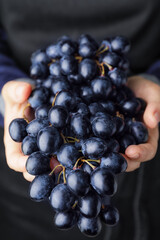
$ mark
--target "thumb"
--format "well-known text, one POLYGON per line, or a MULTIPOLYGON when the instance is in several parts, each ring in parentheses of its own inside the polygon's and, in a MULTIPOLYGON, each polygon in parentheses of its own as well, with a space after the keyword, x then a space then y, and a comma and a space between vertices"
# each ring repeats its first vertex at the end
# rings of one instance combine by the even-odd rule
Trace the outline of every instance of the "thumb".
POLYGON ((30 95, 32 90, 32 86, 29 83, 20 81, 9 81, 9 82, 5 84, 2 90, 2 95, 5 101, 5 103, 13 104, 18 103, 20 104, 26 101, 30 95))
POLYGON ((151 102, 149 103, 148 103, 143 116, 144 121, 146 125, 150 128, 155 128, 159 122, 160 120, 160 103, 158 102, 151 102))

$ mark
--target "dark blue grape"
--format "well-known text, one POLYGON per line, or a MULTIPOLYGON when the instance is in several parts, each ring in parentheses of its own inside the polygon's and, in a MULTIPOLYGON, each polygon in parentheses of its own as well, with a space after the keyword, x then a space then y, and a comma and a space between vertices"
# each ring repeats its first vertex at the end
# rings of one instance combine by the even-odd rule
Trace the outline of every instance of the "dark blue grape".
POLYGON ((82 77, 86 80, 91 80, 95 77, 98 72, 98 70, 96 62, 94 60, 86 58, 87 59, 82 60, 79 65, 79 72, 82 77))
POLYGON ((127 38, 123 36, 117 36, 111 39, 111 47, 113 51, 120 53, 127 53, 130 49, 130 43, 128 39, 129 38, 127 38))
POLYGON ((50 166, 50 158, 43 153, 39 151, 37 152, 35 152, 30 155, 27 160, 26 165, 26 169, 29 174, 34 175, 38 175, 48 172, 50 169, 51 171, 50 166))
POLYGON ((104 64, 108 64, 112 66, 113 67, 117 67, 119 64, 121 60, 120 56, 113 52, 109 52, 102 54, 102 56, 100 58, 100 62, 103 62, 104 64))
POLYGON ((88 106, 84 103, 80 102, 82 103, 79 103, 77 106, 77 110, 76 108, 77 113, 78 113, 84 116, 88 117, 90 113, 88 106))
POLYGON ((70 210, 74 203, 76 199, 74 194, 70 191, 66 184, 65 184, 61 183, 63 184, 58 184, 52 191, 50 197, 50 202, 53 209, 57 211, 62 212, 69 210, 70 210))
POLYGON ((121 54, 121 64, 118 66, 124 71, 125 71, 126 74, 129 74, 130 70, 130 63, 127 57, 123 54, 122 56, 121 54))
POLYGON ((29 104, 30 102, 31 107, 35 109, 36 108, 43 104, 46 104, 47 103, 50 96, 50 94, 49 89, 48 89, 44 87, 39 87, 41 88, 35 88, 32 92, 29 98, 28 99, 29 104))
POLYGON ((60 60, 61 72, 65 75, 69 75, 77 73, 78 67, 78 63, 76 59, 72 56, 63 56, 60 60))
POLYGON ((70 88, 69 84, 67 83, 69 82, 67 82, 65 77, 59 77, 61 78, 57 78, 52 81, 51 90, 54 95, 58 92, 62 91, 63 90, 69 90, 70 88))
POLYGON ((68 120, 68 113, 65 108, 64 108, 60 106, 55 106, 51 108, 48 115, 48 118, 53 127, 59 128, 60 129, 64 128, 67 124, 68 120))
POLYGON ((93 81, 92 79, 91 86, 92 90, 95 95, 95 97, 102 98, 102 99, 106 99, 108 98, 110 93, 111 93, 112 87, 112 85, 110 79, 106 77, 99 77, 95 78, 93 81))
POLYGON ((126 84, 127 80, 127 77, 125 72, 117 68, 114 68, 114 69, 108 72, 108 74, 112 82, 115 86, 120 87, 125 84, 126 84))
POLYGON ((82 215, 80 215, 79 218, 78 223, 78 227, 83 234, 89 237, 95 237, 101 232, 101 228, 102 228, 101 222, 99 218, 87 218, 82 215))
POLYGON ((90 186, 90 177, 88 173, 83 171, 84 170, 78 169, 74 170, 73 170, 68 174, 67 179, 67 185, 70 190, 76 195, 79 196, 83 196, 87 194, 89 190, 90 186))
POLYGON ((69 168, 73 168, 73 166, 74 166, 76 162, 79 157, 79 152, 76 147, 72 144, 68 143, 64 144, 63 144, 58 151, 57 154, 58 161, 65 167, 69 168))
POLYGON ((95 48, 96 50, 98 47, 98 43, 94 40, 96 39, 93 39, 90 35, 86 34, 82 34, 79 38, 79 45, 86 44, 92 44, 95 48))
POLYGON ((123 104, 123 101, 124 103, 127 99, 127 95, 122 88, 118 88, 120 89, 118 90, 116 95, 114 99, 114 100, 117 104, 118 105, 123 104))
POLYGON ((50 61, 50 59, 45 52, 46 51, 44 51, 40 49, 36 50, 38 51, 33 52, 33 54, 31 56, 31 60, 32 64, 43 63, 44 64, 48 64, 50 61))
POLYGON ((94 218, 98 216, 100 212, 101 208, 101 199, 99 195, 95 192, 94 191, 90 191, 84 196, 80 198, 79 199, 78 204, 80 212, 86 217, 89 218, 94 218))
POLYGON ((23 139, 22 143, 21 148, 24 155, 29 155, 33 153, 34 152, 38 151, 37 141, 36 137, 28 136, 27 136, 23 139))
POLYGON ((103 209, 102 210, 100 216, 101 216, 101 220, 106 224, 110 226, 114 226, 117 225, 118 221, 119 223, 119 214, 118 209, 110 205, 108 206, 107 206, 103 209))
POLYGON ((76 211, 74 210, 68 210, 70 211, 62 212, 57 212, 54 217, 54 222, 56 226, 57 227, 62 230, 66 230, 67 228, 67 230, 73 228, 76 224, 78 220, 78 215, 76 211))
POLYGON ((127 99, 130 99, 135 98, 135 94, 134 93, 130 88, 125 85, 124 84, 121 88, 122 90, 126 95, 127 99))
POLYGON ((30 74, 31 78, 36 79, 40 78, 42 79, 47 77, 48 73, 48 69, 46 65, 42 63, 35 63, 31 65, 30 70, 30 74))
POLYGON ((22 140, 26 137, 27 133, 26 131, 27 123, 24 119, 20 118, 15 118, 17 119, 12 120, 9 126, 9 133, 12 139, 17 142, 22 142, 22 140))
POLYGON ((106 114, 105 113, 105 117, 95 117, 92 122, 92 130, 95 136, 97 136, 97 137, 105 139, 111 136, 115 133, 116 129, 116 124, 114 120, 110 115, 106 114))
POLYGON ((135 121, 134 123, 133 121, 130 127, 131 135, 132 133, 135 139, 138 144, 142 143, 146 143, 148 140, 148 131, 145 125, 141 122, 135 121))
POLYGON ((73 55, 76 51, 76 46, 75 42, 74 42, 70 39, 62 39, 64 40, 60 39, 62 40, 58 42, 58 44, 61 56, 65 56, 63 55, 68 56, 73 55))
POLYGON ((39 119, 44 119, 48 118, 48 113, 50 109, 51 106, 47 104, 43 105, 42 105, 36 108, 35 115, 36 118, 39 119))
POLYGON ((36 137, 39 132, 42 128, 46 127, 50 124, 49 123, 48 119, 36 119, 32 120, 27 126, 26 129, 27 133, 31 136, 36 137))
POLYGON ((116 124, 116 135, 117 135, 123 132, 124 128, 125 128, 125 124, 124 119, 120 118, 122 117, 115 116, 114 119, 114 120, 116 124))
POLYGON ((112 115, 115 115, 116 111, 116 106, 114 102, 109 100, 105 101, 100 101, 99 103, 102 105, 106 112, 112 115))
POLYGON ((55 102, 55 106, 61 106, 67 109, 68 111, 73 110, 76 104, 75 99, 72 94, 68 91, 63 91, 65 90, 61 91, 60 91, 57 96, 55 102))
POLYGON ((111 49, 111 45, 109 37, 108 39, 104 39, 100 45, 101 50, 108 48, 108 51, 112 50, 111 49))
POLYGON ((83 77, 79 74, 72 74, 68 75, 68 80, 70 84, 72 84, 79 85, 83 83, 84 81, 83 77))
POLYGON ((49 58, 52 59, 60 58, 60 50, 58 45, 54 44, 51 45, 46 48, 46 53, 49 58))
POLYGON ((143 113, 145 111, 147 104, 145 100, 141 98, 137 98, 137 99, 140 103, 141 104, 141 108, 140 112, 143 113))
POLYGON ((111 171, 115 174, 118 174, 125 171, 127 168, 127 162, 124 157, 120 154, 115 152, 111 153, 109 153, 104 155, 101 159, 101 162, 100 167, 104 168, 102 167, 109 168, 107 169, 111 171))
POLYGON ((71 122, 71 129, 77 138, 82 139, 88 137, 90 133, 91 128, 90 125, 88 118, 86 118, 86 117, 78 113, 73 116, 72 115, 71 122))
POLYGON ((44 79, 42 83, 42 86, 49 89, 51 88, 52 82, 54 78, 52 76, 48 76, 48 78, 44 79))
POLYGON ((84 162, 82 166, 81 167, 81 168, 83 171, 89 173, 87 174, 92 174, 90 173, 94 170, 93 169, 91 166, 84 162))
POLYGON ((127 134, 124 134, 124 135, 120 137, 119 141, 120 145, 120 151, 123 153, 125 153, 126 148, 131 145, 135 145, 136 143, 136 142, 133 136, 129 134, 125 133, 127 134))
POLYGON ((91 103, 88 107, 90 112, 90 114, 94 116, 97 112, 104 112, 105 110, 101 104, 97 102, 95 102, 91 103))
POLYGON ((107 150, 107 146, 106 142, 102 139, 94 137, 89 137, 91 138, 85 139, 82 143, 82 152, 85 157, 92 159, 98 159, 103 156, 103 155, 107 150))
POLYGON ((119 152, 120 148, 119 142, 115 139, 114 138, 110 138, 105 140, 107 147, 107 152, 119 152))
POLYGON ((37 79, 35 80, 36 84, 35 83, 36 88, 43 86, 44 79, 37 79))
POLYGON ((91 103, 95 98, 94 94, 92 90, 89 86, 82 86, 80 90, 80 95, 83 100, 87 103, 91 103))
POLYGON ((139 101, 135 98, 132 98, 132 99, 125 101, 122 103, 121 102, 120 108, 121 112, 126 115, 131 117, 134 116, 139 113, 140 109, 141 109, 141 105, 139 101))
POLYGON ((46 127, 42 129, 41 129, 39 133, 38 134, 37 140, 37 144, 40 150, 41 151, 48 154, 54 154, 60 147, 62 143, 62 137, 61 137, 59 132, 56 128, 52 127, 46 127))
POLYGON ((53 188, 55 183, 54 180, 54 175, 51 176, 47 174, 43 174, 35 177, 35 178, 30 185, 29 193, 32 200, 39 201, 46 200, 49 196, 53 188))
POLYGON ((96 52, 95 46, 93 44, 89 43, 84 43, 80 45, 79 48, 79 55, 83 57, 84 58, 91 58, 95 56, 96 52))
POLYGON ((93 188, 94 188, 97 193, 103 196, 105 195, 109 195, 113 196, 117 190, 117 184, 114 175, 108 169, 104 167, 103 168, 97 167, 91 174, 91 184, 93 188))
POLYGON ((54 63, 50 64, 49 68, 49 72, 51 76, 56 77, 60 77, 61 75, 61 67, 59 61, 55 61, 57 62, 52 62, 54 63))

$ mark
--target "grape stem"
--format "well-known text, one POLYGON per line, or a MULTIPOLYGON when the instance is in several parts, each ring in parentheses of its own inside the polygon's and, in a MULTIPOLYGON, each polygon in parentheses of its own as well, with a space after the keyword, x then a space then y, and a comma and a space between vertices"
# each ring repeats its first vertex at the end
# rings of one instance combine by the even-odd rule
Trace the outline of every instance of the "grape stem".
POLYGON ((52 107, 54 107, 55 101, 57 97, 57 96, 59 93, 60 92, 56 92, 55 96, 52 103, 52 107))
POLYGON ((78 200, 77 202, 76 200, 72 207, 73 211, 78 203, 78 200))
POLYGON ((64 137, 68 139, 66 140, 70 139, 76 142, 80 142, 80 140, 76 138, 68 136, 64 137))
POLYGON ((97 160, 93 159, 87 159, 85 160, 89 162, 90 161, 100 163, 100 159, 95 159, 97 160))
POLYGON ((83 159, 83 157, 79 157, 81 158, 78 158, 73 168, 74 169, 76 169, 79 162, 79 161, 83 159))
POLYGON ((120 113, 119 112, 118 110, 116 113, 116 116, 122 118, 124 121, 124 115, 120 113))
POLYGON ((97 167, 93 165, 88 161, 84 159, 83 158, 82 162, 86 162, 92 169, 94 169, 96 168, 97 167))
POLYGON ((60 134, 61 136, 64 142, 64 143, 68 143, 68 140, 67 142, 65 137, 61 132, 60 134))
POLYGON ((52 170, 50 174, 49 172, 49 176, 51 176, 58 167, 62 167, 62 168, 64 167, 60 164, 56 166, 55 166, 53 170, 52 170))
POLYGON ((53 63, 57 61, 57 59, 51 59, 51 61, 52 62, 48 63, 48 67, 49 66, 53 63))
POLYGON ((97 59, 96 62, 100 70, 101 76, 105 76, 105 71, 104 64, 99 62, 97 59))
POLYGON ((75 56, 75 59, 79 61, 80 62, 81 62, 83 58, 80 56, 75 56))
POLYGON ((104 45, 102 45, 98 50, 96 54, 96 56, 101 54, 107 51, 109 49, 108 45, 107 47, 103 49, 104 45), (102 46, 103 46, 103 47, 102 48, 102 46), (101 49, 102 49, 102 50, 101 51, 101 49))
POLYGON ((104 44, 100 46, 96 52, 97 55, 101 50, 102 52, 102 49, 106 46, 104 44))
POLYGON ((103 64, 107 66, 109 70, 112 70, 113 68, 110 64, 106 63, 103 62, 103 64))
POLYGON ((24 112, 25 112, 26 109, 31 106, 30 103, 26 103, 28 104, 24 107, 23 112, 23 117, 26 122, 29 123, 29 121, 24 112))
POLYGON ((60 177, 63 171, 63 170, 59 173, 57 183, 58 185, 60 181, 60 177))
POLYGON ((64 166, 62 172, 63 170, 63 179, 65 185, 66 183, 66 179, 65 172, 65 168, 64 166))

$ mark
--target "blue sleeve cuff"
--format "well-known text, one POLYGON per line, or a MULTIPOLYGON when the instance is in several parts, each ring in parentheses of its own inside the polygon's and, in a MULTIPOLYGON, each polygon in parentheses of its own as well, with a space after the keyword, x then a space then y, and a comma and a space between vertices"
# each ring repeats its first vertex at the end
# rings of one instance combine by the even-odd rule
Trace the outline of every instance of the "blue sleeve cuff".
POLYGON ((14 61, 9 57, 3 54, 0 54, 0 93, 1 91, 3 86, 6 82, 19 78, 28 78, 27 74, 25 73, 17 67, 14 61))
POLYGON ((157 61, 151 65, 147 71, 147 73, 155 76, 160 80, 160 60, 157 61))

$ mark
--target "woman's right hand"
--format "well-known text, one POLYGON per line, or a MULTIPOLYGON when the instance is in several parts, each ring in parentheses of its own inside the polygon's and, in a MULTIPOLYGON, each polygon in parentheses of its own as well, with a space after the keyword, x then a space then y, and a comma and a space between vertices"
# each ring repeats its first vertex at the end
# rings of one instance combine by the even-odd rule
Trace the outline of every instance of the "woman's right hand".
POLYGON ((27 172, 25 167, 28 156, 26 156, 22 153, 21 148, 21 143, 14 142, 11 138, 9 134, 9 125, 12 120, 16 118, 23 118, 23 112, 25 105, 26 107, 28 97, 30 96, 32 90, 32 86, 28 83, 27 82, 13 81, 8 81, 4 86, 2 90, 2 94, 4 101, 5 105, 4 126, 4 141, 6 158, 8 166, 12 169, 19 172, 22 172, 26 180, 31 181, 35 178, 27 172))

